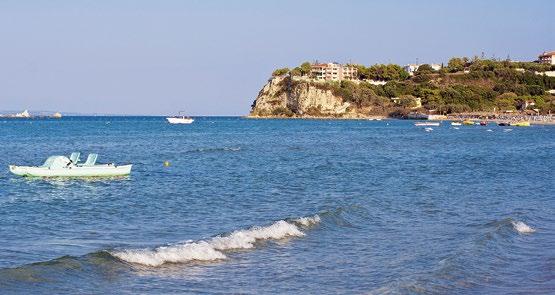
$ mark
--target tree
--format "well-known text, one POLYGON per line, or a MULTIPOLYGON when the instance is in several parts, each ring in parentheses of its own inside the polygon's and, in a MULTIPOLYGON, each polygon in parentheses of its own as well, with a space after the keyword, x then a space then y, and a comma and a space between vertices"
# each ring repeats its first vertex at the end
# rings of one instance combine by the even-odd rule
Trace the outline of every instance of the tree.
POLYGON ((426 74, 434 73, 436 71, 428 64, 423 64, 418 67, 419 68, 415 71, 415 75, 419 75, 426 74))
POLYGON ((369 75, 368 68, 363 65, 355 64, 357 65, 353 65, 357 70, 357 75, 359 80, 365 80, 369 79, 369 75))
POLYGON ((463 59, 456 57, 455 58, 451 58, 448 63, 448 70, 453 73, 456 72, 463 71, 465 66, 465 62, 463 59))
POLYGON ((418 107, 418 99, 415 97, 411 95, 401 95, 403 96, 399 97, 399 104, 403 107, 407 108, 411 108, 418 107))
POLYGON ((382 64, 377 64, 367 68, 367 75, 369 79, 376 80, 382 80, 386 81, 397 80, 406 80, 410 75, 402 68, 398 65, 394 64, 390 64, 386 65, 382 64))
POLYGON ((500 95, 495 98, 495 106, 500 110, 514 110, 517 98, 516 94, 511 92, 507 92, 500 95))
POLYGON ((389 67, 391 71, 395 73, 395 79, 401 80, 405 80, 409 78, 410 77, 409 73, 404 70, 403 68, 398 65, 394 64, 389 64, 388 67, 389 67))
POLYGON ((432 78, 430 74, 425 74, 421 73, 419 74, 415 74, 413 81, 417 83, 425 83, 429 82, 432 78))
POLYGON ((300 68, 301 75, 304 76, 309 75, 311 72, 312 67, 310 63, 309 62, 305 62, 301 64, 299 68, 300 68))
POLYGON ((296 67, 290 72, 292 76, 303 76, 302 71, 303 70, 299 67, 296 67))
POLYGON ((281 76, 287 74, 289 72, 289 68, 279 68, 281 69, 276 69, 272 74, 272 76, 276 77, 277 76, 281 76))

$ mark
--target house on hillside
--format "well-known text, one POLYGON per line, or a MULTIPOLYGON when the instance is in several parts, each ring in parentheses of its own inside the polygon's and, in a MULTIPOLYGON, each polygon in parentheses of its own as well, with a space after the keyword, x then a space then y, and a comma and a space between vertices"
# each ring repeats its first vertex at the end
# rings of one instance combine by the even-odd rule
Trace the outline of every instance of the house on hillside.
POLYGON ((555 65, 555 51, 551 51, 549 52, 543 52, 540 56, 539 54, 538 62, 544 64, 546 64, 555 65))
MULTIPOLYGON (((407 64, 402 68, 412 76, 418 69, 422 64, 407 64)), ((433 63, 429 64, 433 70, 438 71, 442 68, 442 65, 440 64, 436 64, 433 63)))
POLYGON ((353 80, 357 79, 357 69, 350 65, 344 65, 334 62, 332 63, 315 63, 311 65, 311 76, 318 80, 332 80, 336 81, 345 80, 353 80))

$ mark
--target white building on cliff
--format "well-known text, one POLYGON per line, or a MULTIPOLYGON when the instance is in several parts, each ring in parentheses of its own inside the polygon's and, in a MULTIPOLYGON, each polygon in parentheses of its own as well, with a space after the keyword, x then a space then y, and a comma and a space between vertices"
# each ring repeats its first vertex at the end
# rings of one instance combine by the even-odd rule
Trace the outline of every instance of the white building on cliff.
MULTIPOLYGON (((416 72, 421 65, 422 67, 422 64, 408 64, 402 68, 412 76, 413 74, 414 76, 414 72, 416 72)), ((441 64, 437 64, 431 63, 433 64, 429 64, 433 70, 438 71, 442 68, 442 66, 441 64)))
POLYGON ((538 61, 540 62, 538 63, 546 64, 555 65, 555 51, 551 51, 549 52, 544 52, 540 55, 538 61))
POLYGON ((318 80, 332 80, 336 81, 345 80, 353 80, 357 79, 357 70, 355 67, 348 65, 343 65, 333 62, 335 63, 316 63, 311 65, 311 76, 318 80))

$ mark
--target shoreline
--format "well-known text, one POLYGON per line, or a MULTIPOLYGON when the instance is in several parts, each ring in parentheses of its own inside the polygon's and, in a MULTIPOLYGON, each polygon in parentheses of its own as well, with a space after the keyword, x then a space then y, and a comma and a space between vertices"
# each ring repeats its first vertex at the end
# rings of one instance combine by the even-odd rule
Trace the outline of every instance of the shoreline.
POLYGON ((461 121, 465 120, 480 121, 485 121, 498 123, 505 122, 518 122, 525 121, 530 122, 531 125, 555 125, 555 115, 535 115, 513 114, 510 115, 506 114, 501 115, 497 114, 480 113, 476 114, 462 113, 460 114, 453 114, 447 115, 447 120, 452 121, 461 121))
POLYGON ((295 116, 290 117, 282 116, 257 116, 247 115, 242 118, 251 119, 283 119, 306 120, 382 120, 395 119, 399 119, 399 118, 384 116, 377 116, 357 117, 345 117, 323 116, 301 116, 303 117, 295 116))
POLYGON ((323 116, 301 116, 303 117, 295 116, 291 117, 281 116, 256 116, 248 115, 242 117, 248 119, 259 119, 263 120, 280 119, 305 120, 367 120, 371 121, 388 120, 403 120, 426 121, 461 121, 466 120, 496 122, 494 123, 508 122, 529 121, 531 125, 555 125, 555 118, 553 115, 549 116, 537 116, 519 115, 505 116, 501 118, 490 118, 498 115, 492 114, 487 115, 479 114, 481 115, 461 114, 453 114, 444 119, 434 119, 428 120, 410 119, 387 116, 377 116, 355 117, 345 117, 323 116))

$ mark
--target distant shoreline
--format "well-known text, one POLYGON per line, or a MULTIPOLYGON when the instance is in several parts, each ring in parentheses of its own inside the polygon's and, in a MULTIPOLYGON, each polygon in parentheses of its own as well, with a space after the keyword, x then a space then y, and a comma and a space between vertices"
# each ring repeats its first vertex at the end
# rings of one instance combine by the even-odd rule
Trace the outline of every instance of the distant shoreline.
POLYGON ((458 114, 451 114, 443 119, 422 120, 416 119, 409 119, 397 117, 385 116, 348 117, 320 116, 303 116, 299 117, 291 116, 293 117, 281 116, 254 116, 250 115, 244 116, 244 118, 251 119, 282 119, 305 120, 367 120, 371 121, 376 120, 404 120, 427 121, 461 121, 466 119, 474 121, 485 121, 498 123, 507 122, 528 121, 534 125, 555 125, 555 116, 536 116, 514 115, 501 115, 501 118, 490 118, 499 115, 493 114, 484 115, 458 114))
POLYGON ((378 120, 397 119, 401 119, 399 118, 384 116, 378 116, 356 117, 345 117, 323 116, 294 116, 290 117, 284 116, 257 116, 247 115, 242 118, 253 119, 262 119, 260 120, 269 119, 282 119, 315 120, 378 120))
MULTIPOLYGON (((481 121, 496 122, 494 123, 509 122, 528 121, 533 125, 555 125, 555 115, 535 116, 530 116, 517 114, 513 115, 477 114, 451 114, 442 119, 412 119, 390 116, 359 116, 347 117, 325 116, 254 116, 250 115, 222 116, 191 116, 195 118, 240 118, 258 120, 331 120, 345 121, 349 120, 366 121, 397 120, 428 121, 462 121, 467 119, 478 122, 481 121), (494 118, 491 117, 498 116, 494 118)), ((164 118, 167 116, 157 115, 68 115, 61 118, 57 118, 49 116, 15 117, 5 117, 0 115, 0 120, 12 120, 16 121, 31 120, 53 120, 55 121, 70 118, 90 117, 95 118, 110 117, 114 118, 121 117, 128 117, 126 118, 139 117, 164 118)))

